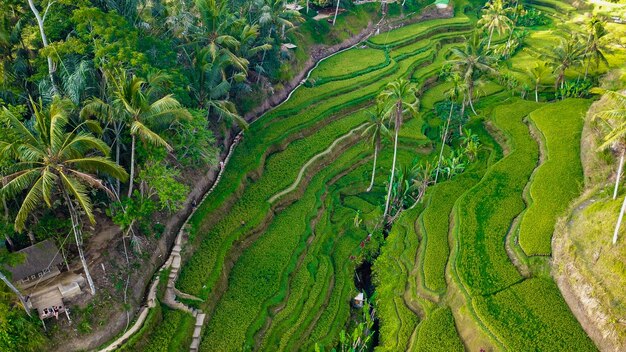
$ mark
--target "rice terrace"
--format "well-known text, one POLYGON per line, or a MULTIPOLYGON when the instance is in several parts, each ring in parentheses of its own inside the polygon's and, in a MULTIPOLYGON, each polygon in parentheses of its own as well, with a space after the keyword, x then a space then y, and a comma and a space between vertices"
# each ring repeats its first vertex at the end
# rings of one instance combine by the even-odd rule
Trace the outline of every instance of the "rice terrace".
POLYGON ((0 5, 0 225, 5 239, 0 246, 0 351, 481 351, 626 351, 626 188, 623 183, 626 148, 626 2, 622 0, 293 0, 82 0, 1 0, 0 5))

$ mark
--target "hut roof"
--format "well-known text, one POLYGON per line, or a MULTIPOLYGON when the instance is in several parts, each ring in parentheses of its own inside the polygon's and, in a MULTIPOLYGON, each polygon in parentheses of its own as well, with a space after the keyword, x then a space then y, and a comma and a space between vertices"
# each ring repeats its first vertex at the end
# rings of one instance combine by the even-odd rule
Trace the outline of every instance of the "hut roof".
POLYGON ((18 281, 31 275, 36 274, 48 268, 62 263, 62 256, 58 254, 58 249, 52 240, 48 239, 16 252, 24 255, 24 261, 18 265, 12 266, 7 266, 6 269, 12 273, 12 281, 18 281))

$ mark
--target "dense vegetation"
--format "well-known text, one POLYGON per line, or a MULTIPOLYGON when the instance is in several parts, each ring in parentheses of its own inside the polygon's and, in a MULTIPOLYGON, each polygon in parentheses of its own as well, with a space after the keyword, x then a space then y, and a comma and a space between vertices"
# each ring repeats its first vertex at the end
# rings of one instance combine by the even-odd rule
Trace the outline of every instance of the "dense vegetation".
MULTIPOLYGON (((4 216, 0 221, 6 240, 0 258, 4 264, 21 260, 11 253, 45 238, 72 238, 70 254, 80 259, 92 295, 100 289, 90 274, 83 243, 98 235, 93 224, 118 225, 134 256, 120 266, 138 271, 142 251, 158 241, 165 227, 158 221, 190 204, 197 207, 189 221, 177 289, 200 298, 191 305, 206 312, 200 351, 364 349, 450 351, 490 349, 558 351, 569 350, 591 351, 596 348, 574 317, 547 270, 555 224, 581 191, 583 176, 580 147, 583 119, 601 75, 620 65, 626 55, 602 14, 575 17, 588 9, 558 1, 455 1, 449 12, 420 1, 392 4, 310 1, 297 11, 277 0, 241 1, 202 0, 177 2, 47 1, 25 4, 11 0, 0 4, 0 124, 0 170, 4 216), (384 18, 384 25, 398 28, 372 36, 321 61, 283 103, 258 118, 256 107, 282 90, 320 48, 338 43, 384 18), (189 195, 201 175, 218 164, 239 132, 238 142, 215 189, 198 205, 189 195), (359 291, 367 294, 365 308, 354 307, 351 300, 359 291), (424 12, 439 18, 416 21, 424 12), (312 18, 327 12, 329 20, 312 18)), ((187 350, 195 320, 187 313, 157 302, 141 329, 123 346, 123 350, 187 350)), ((22 310, 23 294, 14 289, 0 298, 6 328, 0 346, 38 351, 48 338, 22 310)), ((623 137, 614 126, 606 137, 614 141, 623 137)), ((606 123, 620 126, 608 112, 606 123)))

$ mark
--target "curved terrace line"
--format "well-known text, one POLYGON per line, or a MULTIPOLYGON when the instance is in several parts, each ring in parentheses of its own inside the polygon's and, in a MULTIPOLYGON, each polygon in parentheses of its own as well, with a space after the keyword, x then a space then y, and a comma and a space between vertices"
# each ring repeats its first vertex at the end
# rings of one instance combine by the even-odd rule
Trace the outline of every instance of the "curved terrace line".
POLYGON ((309 166, 322 157, 328 154, 342 141, 352 136, 356 132, 364 127, 366 123, 363 123, 348 132, 344 135, 336 139, 328 148, 312 157, 305 165, 303 165, 296 179, 291 186, 278 193, 271 197, 268 201, 270 203, 274 203, 278 199, 284 195, 289 193, 296 189, 300 182, 305 172, 309 166))

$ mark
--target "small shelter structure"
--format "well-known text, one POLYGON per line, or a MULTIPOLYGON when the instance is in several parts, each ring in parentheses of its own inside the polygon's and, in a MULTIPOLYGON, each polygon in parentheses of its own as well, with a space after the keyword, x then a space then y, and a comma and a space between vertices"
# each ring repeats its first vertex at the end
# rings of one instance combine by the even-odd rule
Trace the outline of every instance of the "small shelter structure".
POLYGON ((448 7, 449 5, 449 0, 436 0, 434 3, 436 7, 440 9, 444 9, 448 7))
POLYGON ((281 45, 281 49, 284 51, 292 50, 298 47, 295 44, 291 43, 284 43, 281 45))
POLYGON ((364 294, 361 292, 353 299, 353 303, 356 308, 362 308, 364 303, 364 294))
POLYGON ((16 252, 24 256, 24 261, 18 265, 5 267, 12 275, 12 281, 23 289, 26 289, 40 282, 47 280, 60 274, 59 265, 63 264, 63 259, 58 249, 52 240, 48 239, 16 252))
POLYGON ((294 11, 299 11, 303 9, 304 7, 296 3, 292 3, 294 4, 288 4, 284 7, 286 7, 286 9, 294 11))

